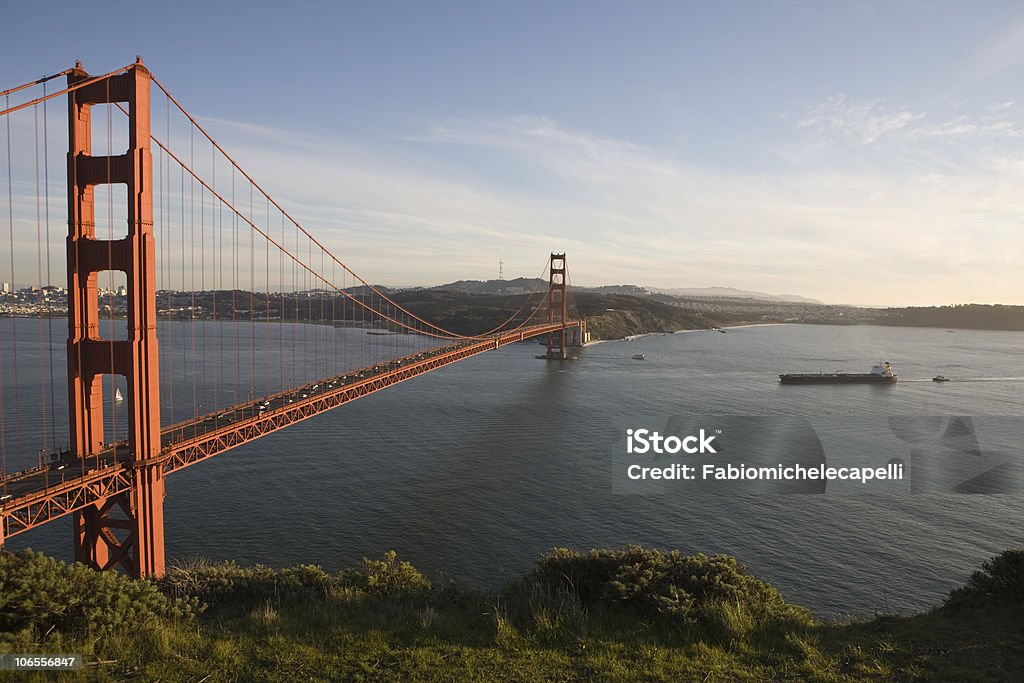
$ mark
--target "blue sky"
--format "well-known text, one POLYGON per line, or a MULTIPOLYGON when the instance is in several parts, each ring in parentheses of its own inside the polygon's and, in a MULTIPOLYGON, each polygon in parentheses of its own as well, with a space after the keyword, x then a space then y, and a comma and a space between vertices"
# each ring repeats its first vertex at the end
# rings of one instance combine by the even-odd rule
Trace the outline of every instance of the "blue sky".
POLYGON ((147 3, 106 2, 60 7, 59 3, 4 3, 0 13, 7 30, 0 46, 0 84, 4 87, 65 68, 78 58, 96 74, 130 62, 136 53, 247 169, 359 274, 373 281, 401 285, 496 277, 501 259, 507 276, 536 276, 549 250, 568 251, 574 283, 635 283, 661 287, 729 286, 810 296, 831 302, 892 305, 979 302, 1024 304, 1024 101, 1024 9, 1017 3, 900 2, 554 3, 147 3))

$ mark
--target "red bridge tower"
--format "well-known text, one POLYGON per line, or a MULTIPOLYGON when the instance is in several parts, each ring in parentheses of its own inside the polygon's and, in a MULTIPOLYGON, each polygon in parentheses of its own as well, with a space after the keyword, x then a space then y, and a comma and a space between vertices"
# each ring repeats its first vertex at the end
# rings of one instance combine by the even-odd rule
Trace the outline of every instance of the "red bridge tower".
MULTIPOLYGON (((120 374, 127 379, 128 449, 133 482, 131 491, 100 500, 74 514, 75 559, 100 570, 119 566, 133 577, 161 576, 164 572, 163 504, 165 495, 163 473, 160 464, 160 418, 156 324, 156 271, 152 203, 152 159, 150 149, 150 74, 139 59, 127 72, 98 80, 69 93, 69 135, 68 180, 69 233, 67 246, 69 330, 68 351, 71 444, 72 456, 86 460, 103 450, 104 435, 102 374, 120 374), (99 324, 97 274, 106 270, 123 271, 127 277, 127 340, 102 339, 99 324), (96 156, 92 154, 91 106, 99 104, 125 103, 128 114, 128 150, 120 156, 96 156), (127 234, 123 239, 105 240, 96 238, 94 188, 105 183, 127 185, 127 234)), ((78 64, 67 80, 73 86, 91 78, 78 64)))
POLYGON ((566 266, 565 253, 557 254, 551 252, 549 268, 548 317, 548 323, 561 323, 561 330, 549 333, 546 358, 551 359, 567 359, 567 324, 568 320, 566 290, 566 266))

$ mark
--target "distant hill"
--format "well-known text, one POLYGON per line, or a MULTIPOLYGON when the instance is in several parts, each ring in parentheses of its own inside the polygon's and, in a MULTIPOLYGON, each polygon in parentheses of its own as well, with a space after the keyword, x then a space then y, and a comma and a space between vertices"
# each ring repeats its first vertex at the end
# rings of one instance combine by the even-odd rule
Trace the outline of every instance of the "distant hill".
POLYGON ((548 281, 538 278, 516 278, 511 280, 490 280, 486 281, 462 280, 432 287, 422 288, 429 291, 451 291, 474 294, 496 294, 505 295, 528 294, 534 291, 547 289, 548 281))
POLYGON ((875 311, 876 317, 872 322, 876 324, 923 327, 945 327, 949 328, 1006 330, 1024 331, 1024 306, 971 304, 962 304, 953 306, 927 307, 890 308, 875 311))
POLYGON ((648 288, 653 292, 667 294, 672 296, 691 297, 695 296, 713 298, 740 298, 753 299, 761 301, 772 301, 815 304, 824 304, 819 300, 813 299, 796 295, 774 295, 756 291, 744 290, 728 287, 707 287, 705 288, 648 288))
POLYGON ((576 288, 582 291, 587 291, 602 294, 624 295, 640 297, 649 296, 652 290, 636 285, 632 285, 624 284, 622 285, 608 285, 596 287, 584 288, 576 288))
MULTIPOLYGON (((386 294, 395 291, 395 289, 387 286, 377 284, 375 285, 363 286, 365 285, 352 286, 344 289, 345 292, 354 295, 370 295, 374 289, 379 292, 386 294)), ((324 290, 330 293, 334 290, 324 290)))
MULTIPOLYGON (((761 301, 822 304, 821 301, 796 295, 775 295, 762 292, 725 287, 689 288, 652 288, 631 284, 619 284, 593 287, 573 286, 574 290, 613 295, 624 295, 642 297, 657 293, 680 297, 739 298, 761 301)), ((503 294, 508 295, 523 294, 547 287, 547 281, 537 278, 518 278, 510 280, 490 280, 484 281, 464 280, 422 289, 437 291, 452 291, 475 294, 503 294)))
MULTIPOLYGON (((586 319, 593 339, 617 339, 636 334, 672 332, 683 329, 700 329, 718 326, 719 322, 701 312, 695 312, 646 298, 578 291, 573 296, 571 302, 586 319)), ((516 295, 484 294, 432 288, 395 292, 393 297, 396 302, 417 315, 447 330, 460 334, 476 334, 496 327, 513 315, 528 298, 527 294, 516 295)))
POLYGON ((704 312, 687 310, 646 297, 642 298, 620 294, 609 294, 587 291, 574 294, 574 300, 580 313, 586 320, 592 339, 620 339, 631 335, 653 333, 667 333, 689 329, 706 329, 719 326, 721 321, 704 312))

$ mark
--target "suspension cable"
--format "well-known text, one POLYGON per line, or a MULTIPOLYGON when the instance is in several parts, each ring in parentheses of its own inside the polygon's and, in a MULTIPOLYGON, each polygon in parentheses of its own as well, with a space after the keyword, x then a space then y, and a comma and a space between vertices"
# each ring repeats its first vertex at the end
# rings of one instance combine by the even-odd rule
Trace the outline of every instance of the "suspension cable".
MULTIPOLYGON (((58 91, 12 107, 8 102, 8 107, 0 112, 0 116, 4 116, 26 108, 71 92, 127 71, 136 65, 131 64, 102 75, 88 78, 82 81, 58 91)), ((21 86, 9 92, 16 90, 20 90, 24 86, 21 86)), ((74 70, 68 70, 65 75, 74 70)))
MULTIPOLYGON (((164 152, 204 187, 237 217, 241 219, 260 234, 264 238, 286 254, 296 264, 306 271, 315 279, 322 282, 371 312, 403 328, 415 333, 443 339, 475 339, 462 335, 438 334, 417 329, 405 323, 387 316, 329 282, 321 275, 286 248, 244 215, 225 198, 183 163, 181 159, 155 137, 151 136, 152 141, 158 145, 164 152)), ((433 328, 440 330, 437 326, 421 321, 433 328)), ((354 277, 365 283, 353 273, 354 277)), ((375 293, 380 294, 371 287, 375 293)))
MULTIPOLYGON (((494 333, 500 330, 513 321, 526 307, 532 299, 534 295, 541 291, 543 283, 542 276, 549 265, 546 263, 537 279, 540 281, 540 285, 535 282, 533 290, 526 298, 518 310, 511 316, 495 328, 481 334, 480 337, 484 337, 494 333)), ((512 331, 520 329, 525 323, 516 326, 512 331)), ((532 319, 532 315, 527 320, 532 319)))
MULTIPOLYGON (((486 338, 513 320, 525 306, 529 299, 519 311, 501 325, 484 332, 473 335, 465 335, 452 332, 426 320, 406 309, 353 271, 302 226, 241 167, 151 72, 152 80, 168 99, 207 139, 225 158, 253 187, 311 242, 310 249, 314 244, 323 251, 335 263, 349 273, 373 294, 411 318, 436 331, 440 334, 418 329, 401 322, 365 303, 362 297, 356 299, 327 281, 327 279, 301 263, 295 255, 287 254, 310 272, 314 278, 328 284, 340 293, 384 319, 412 332, 443 339, 457 339, 470 340, 486 338)), ((186 167, 181 160, 158 140, 151 135, 151 139, 164 149, 178 164, 183 166, 194 178, 205 186, 235 213, 254 228, 266 239, 273 241, 268 234, 261 230, 232 205, 221 197, 190 169, 186 167)), ((274 242, 275 246, 281 249, 281 245, 274 242)), ((118 104, 122 112, 128 113, 118 104)))
POLYGON ((8 95, 36 85, 40 85, 44 84, 50 80, 66 75, 73 72, 75 68, 69 68, 52 75, 42 77, 34 81, 2 91, 0 91, 0 97, 8 95))
POLYGON ((350 273, 365 286, 384 300, 395 306, 414 319, 442 333, 439 337, 471 339, 477 337, 453 333, 423 319, 404 309, 368 282, 364 280, 336 257, 321 243, 314 237, 282 207, 243 169, 234 160, 199 123, 171 94, 168 90, 151 72, 152 81, 156 84, 165 95, 178 109, 244 177, 286 217, 289 221, 318 247, 324 250, 339 265, 350 273))

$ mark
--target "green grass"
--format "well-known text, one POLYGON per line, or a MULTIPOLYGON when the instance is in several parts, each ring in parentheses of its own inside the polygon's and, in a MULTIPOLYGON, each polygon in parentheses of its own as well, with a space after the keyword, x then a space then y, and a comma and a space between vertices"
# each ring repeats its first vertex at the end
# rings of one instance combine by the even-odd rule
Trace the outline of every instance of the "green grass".
MULTIPOLYGON (((11 583, 24 579, 22 556, 4 555, 0 580, 0 652, 78 652, 90 663, 82 672, 58 674, 46 672, 6 680, 241 681, 964 681, 1019 680, 1024 667, 1024 624, 1020 595, 992 595, 992 581, 969 584, 955 604, 913 617, 882 616, 867 622, 819 623, 800 608, 784 603, 773 589, 722 558, 693 558, 633 548, 587 555, 556 551, 540 560, 535 571, 494 594, 453 586, 431 587, 416 570, 392 556, 334 575, 309 567, 274 570, 225 564, 201 564, 175 570, 160 587, 168 602, 160 606, 147 594, 148 609, 155 614, 125 629, 106 629, 102 613, 85 610, 86 617, 61 630, 47 626, 48 618, 21 619, 7 598, 11 583), (187 595, 208 603, 202 612, 180 600, 187 595), (554 575, 571 565, 574 574, 554 575)), ((51 592, 64 578, 81 582, 80 572, 65 574, 55 562, 42 582, 51 592)), ((33 595, 22 580, 23 605, 31 603, 33 595)), ((35 559, 34 581, 38 581, 41 564, 35 559)))

